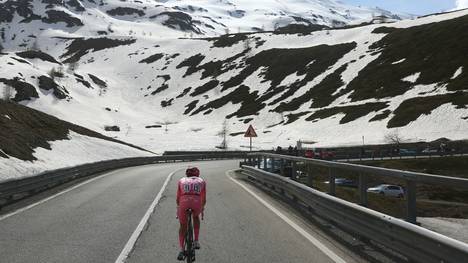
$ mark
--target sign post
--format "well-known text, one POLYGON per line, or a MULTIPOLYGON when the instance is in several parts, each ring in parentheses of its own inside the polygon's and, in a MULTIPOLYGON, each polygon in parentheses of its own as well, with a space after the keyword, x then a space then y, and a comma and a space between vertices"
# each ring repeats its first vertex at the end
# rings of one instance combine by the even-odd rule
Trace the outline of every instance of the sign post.
POLYGON ((258 137, 257 134, 254 129, 252 125, 249 125, 248 129, 247 130, 244 135, 244 137, 246 137, 250 138, 250 151, 252 151, 252 138, 254 137, 258 137))

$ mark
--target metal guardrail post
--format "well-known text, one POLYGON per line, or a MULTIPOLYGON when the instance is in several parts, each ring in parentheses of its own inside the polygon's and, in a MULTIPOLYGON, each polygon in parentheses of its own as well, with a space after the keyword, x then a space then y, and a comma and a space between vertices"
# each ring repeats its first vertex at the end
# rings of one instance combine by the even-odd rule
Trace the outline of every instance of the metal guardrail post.
POLYGON ((312 165, 308 164, 306 164, 307 169, 307 173, 308 185, 311 187, 313 187, 313 169, 312 165))
POLYGON ((285 176, 285 168, 284 170, 285 164, 284 165, 285 161, 284 159, 281 159, 280 168, 280 174, 281 176, 285 176))
POLYGON ((274 173, 276 169, 275 164, 275 158, 272 157, 271 160, 271 172, 274 173))
POLYGON ((262 156, 260 155, 258 155, 257 158, 257 166, 260 170, 260 164, 262 160, 262 156))
POLYGON ((366 207, 368 206, 367 189, 367 177, 365 174, 361 173, 359 175, 359 204, 366 207))
POLYGON ((267 157, 265 156, 263 156, 263 163, 264 171, 268 171, 267 166, 267 157))
POLYGON ((416 194, 416 182, 407 179, 406 184, 406 191, 405 196, 406 194, 407 208, 407 216, 406 221, 415 224, 417 223, 417 215, 416 194))
POLYGON ((335 196, 336 194, 335 176, 335 169, 331 168, 329 168, 329 194, 335 196))
POLYGON ((297 174, 297 165, 296 161, 291 161, 291 177, 293 180, 297 180, 298 179, 297 174))

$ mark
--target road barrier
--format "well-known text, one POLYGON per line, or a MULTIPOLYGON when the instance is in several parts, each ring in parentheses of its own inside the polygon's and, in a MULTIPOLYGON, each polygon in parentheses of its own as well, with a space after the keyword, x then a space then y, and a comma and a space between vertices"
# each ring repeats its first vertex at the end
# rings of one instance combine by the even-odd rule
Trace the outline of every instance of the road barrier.
MULTIPOLYGON (((369 166, 354 164, 313 159, 283 155, 264 153, 249 153, 246 158, 244 163, 260 166, 267 167, 267 159, 271 159, 271 166, 269 169, 274 170, 279 168, 281 175, 290 177, 297 180, 299 176, 297 172, 298 163, 302 163, 308 165, 314 165, 324 167, 329 169, 329 194, 335 195, 335 179, 339 170, 350 171, 359 173, 358 181, 359 199, 359 204, 366 207, 368 203, 367 192, 367 184, 369 176, 380 176, 386 178, 395 178, 405 181, 406 185, 405 189, 406 211, 407 216, 405 220, 411 223, 416 223, 417 210, 416 203, 416 186, 421 183, 437 185, 438 186, 446 186, 464 190, 468 190, 468 179, 428 174, 369 166), (276 160, 280 160, 280 167, 275 167, 276 160)), ((313 175, 309 174, 309 180, 311 180, 313 175)))
MULTIPOLYGON (((398 252, 412 262, 422 262, 427 263, 434 262, 468 262, 468 245, 464 243, 428 230, 413 224, 338 198, 332 195, 324 193, 309 187, 290 178, 271 173, 252 166, 242 165, 243 173, 255 180, 288 197, 319 216, 333 223, 342 229, 378 243, 398 252)), ((318 162, 313 163, 336 169, 351 169, 364 172, 376 172, 375 168, 320 161, 318 162)), ((441 178, 431 176, 425 179, 426 175, 405 173, 399 170, 398 176, 413 181, 432 182, 441 178)), ((306 159, 274 155, 250 155, 250 164, 260 163, 260 158, 256 163, 253 158, 263 157, 278 158, 294 161, 310 162, 306 159)), ((389 175, 396 175, 397 171, 385 169, 379 173, 389 175)), ((330 180, 334 178, 332 172, 330 180)), ((450 184, 455 182, 450 180, 450 184)))
POLYGON ((9 180, 0 183, 0 207, 10 204, 18 200, 23 198, 67 182, 111 170, 128 167, 166 162, 180 162, 204 160, 236 159, 245 157, 245 153, 230 153, 216 152, 214 153, 209 153, 193 155, 177 155, 165 156, 143 157, 130 158, 104 161, 49 171, 33 176, 16 180, 9 180))

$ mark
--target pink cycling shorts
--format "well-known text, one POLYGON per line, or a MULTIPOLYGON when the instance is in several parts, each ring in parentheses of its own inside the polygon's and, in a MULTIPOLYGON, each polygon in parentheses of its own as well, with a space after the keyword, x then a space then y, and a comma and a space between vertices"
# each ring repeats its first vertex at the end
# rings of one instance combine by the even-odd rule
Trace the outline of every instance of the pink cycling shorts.
POLYGON ((198 217, 202 211, 202 205, 201 198, 200 196, 192 195, 185 195, 180 198, 179 206, 177 211, 177 215, 180 222, 180 223, 184 225, 187 224, 187 218, 186 213, 185 211, 190 208, 192 209, 192 213, 194 217, 198 217))

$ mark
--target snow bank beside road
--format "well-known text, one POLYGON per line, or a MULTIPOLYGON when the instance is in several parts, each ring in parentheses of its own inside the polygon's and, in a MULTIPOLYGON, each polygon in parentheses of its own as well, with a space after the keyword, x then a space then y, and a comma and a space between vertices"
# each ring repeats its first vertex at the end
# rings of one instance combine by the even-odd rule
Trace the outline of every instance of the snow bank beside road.
POLYGON ((32 162, 21 160, 13 157, 5 158, 0 158, 0 181, 12 179, 17 179, 36 175, 39 173, 46 171, 100 161, 133 157, 153 156, 149 153, 121 144, 83 135, 70 131, 69 136, 69 140, 59 140, 50 142, 51 150, 44 149, 39 147, 34 150, 34 156, 38 159, 32 162))
POLYGON ((418 218, 418 222, 420 222, 422 227, 426 228, 441 234, 445 235, 463 242, 468 243, 468 219, 448 218, 426 218, 420 217, 422 218, 418 218))

